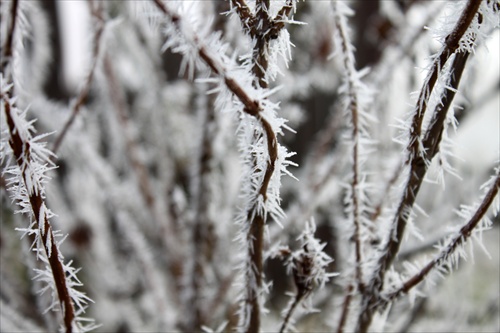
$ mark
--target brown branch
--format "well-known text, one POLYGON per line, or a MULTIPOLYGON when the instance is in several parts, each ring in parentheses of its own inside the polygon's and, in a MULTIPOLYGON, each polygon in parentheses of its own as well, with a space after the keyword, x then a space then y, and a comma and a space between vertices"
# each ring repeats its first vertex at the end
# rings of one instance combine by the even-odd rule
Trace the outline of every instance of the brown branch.
POLYGON ((307 294, 302 292, 298 290, 294 300, 291 306, 287 312, 279 332, 282 333, 286 332, 286 328, 287 329, 290 322, 290 320, 296 308, 301 302, 307 294))
POLYGON ((339 333, 343 333, 345 328, 345 324, 346 324, 350 307, 351 302, 353 297, 352 293, 354 289, 354 286, 350 283, 345 292, 344 300, 341 314, 338 327, 337 328, 337 332, 339 333))
POLYGON ((451 67, 453 71, 451 75, 451 79, 449 83, 450 88, 446 89, 440 103, 433 114, 433 118, 431 119, 429 129, 428 129, 422 142, 425 150, 426 157, 429 161, 439 152, 439 145, 441 141, 445 122, 448 112, 456 93, 456 89, 458 88, 467 60, 470 55, 470 52, 461 52, 456 54, 451 67))
POLYGON ((354 65, 350 60, 348 55, 354 53, 349 43, 348 37, 343 25, 338 21, 342 19, 337 16, 336 23, 336 28, 340 36, 342 51, 344 56, 343 59, 344 67, 348 89, 347 97, 349 102, 347 107, 350 112, 352 124, 351 133, 353 143, 352 160, 353 158, 352 170, 353 174, 351 184, 351 195, 353 214, 355 253, 356 266, 355 271, 358 290, 362 293, 364 290, 364 285, 362 279, 361 262, 362 264, 361 252, 360 227, 361 229, 360 213, 361 205, 359 193, 359 173, 360 169, 359 160, 360 133, 358 96, 353 78, 355 69, 354 65))
MULTIPOLYGON (((363 332, 367 331, 372 320, 373 315, 377 307, 378 293, 382 290, 385 273, 391 265, 399 250, 402 237, 405 230, 407 218, 414 204, 428 166, 429 156, 426 156, 426 151, 421 151, 420 146, 422 123, 429 99, 437 81, 440 72, 451 55, 458 49, 459 41, 476 15, 481 1, 477 0, 469 0, 452 32, 446 38, 446 43, 441 52, 436 58, 424 83, 417 101, 410 131, 410 141, 408 147, 408 158, 405 163, 410 166, 409 176, 402 199, 398 206, 395 216, 392 230, 378 263, 370 286, 363 296, 362 307, 358 320, 356 331, 363 332)), ((442 98, 446 98, 447 94, 443 94, 442 98)))
POLYGON ((255 31, 255 24, 256 18, 250 10, 245 0, 231 0, 232 7, 235 7, 241 23, 245 32, 251 36, 255 36, 256 32, 255 31))
MULTIPOLYGON (((215 74, 221 76, 229 90, 241 101, 244 106, 243 111, 251 116, 258 117, 267 133, 270 129, 273 138, 272 143, 268 143, 268 148, 274 146, 277 156, 277 146, 275 136, 269 123, 260 116, 261 106, 259 102, 252 99, 238 83, 232 78, 228 77, 224 70, 224 68, 211 57, 203 45, 200 45, 196 35, 194 38, 197 46, 198 55, 215 74)), ((252 242, 252 246, 249 250, 249 256, 253 265, 252 271, 255 270, 256 285, 259 290, 262 285, 263 261, 262 256, 264 228, 264 217, 257 214, 251 223, 248 235, 252 242)), ((257 332, 260 325, 260 308, 258 305, 258 294, 253 292, 249 285, 248 301, 252 304, 252 309, 249 328, 251 328, 250 332, 257 332)), ((179 30, 180 26, 181 17, 169 10, 161 0, 153 0, 160 11, 164 13, 179 30)), ((266 194, 270 178, 267 171, 264 178, 268 181, 263 183, 259 192, 266 194)), ((252 211, 256 209, 256 203, 248 214, 249 220, 254 215, 252 211)), ((274 166, 274 161, 269 164, 274 166)), ((268 135, 268 139, 272 138, 268 135)))
MULTIPOLYGON (((350 201, 352 204, 352 222, 354 229, 352 237, 354 241, 355 261, 354 265, 355 269, 354 275, 356 288, 363 295, 365 288, 363 280, 362 264, 363 260, 362 255, 361 228, 361 209, 362 205, 359 186, 360 168, 359 154, 361 135, 361 130, 359 120, 359 107, 357 87, 355 86, 354 77, 356 75, 355 64, 350 56, 354 54, 346 29, 344 19, 335 12, 335 25, 340 41, 343 56, 344 76, 347 86, 346 98, 348 99, 347 111, 350 112, 351 122, 351 138, 353 147, 352 150, 352 173, 350 201)), ((344 326, 349 313, 354 285, 350 284, 346 289, 342 311, 338 328, 338 332, 343 332, 344 326)))
POLYGON ((471 235, 474 229, 479 224, 493 202, 500 188, 500 169, 497 169, 494 183, 488 191, 474 214, 470 219, 460 230, 457 236, 451 240, 444 250, 422 268, 421 271, 405 281, 399 288, 385 295, 382 295, 380 301, 386 304, 394 300, 401 295, 406 293, 425 279, 431 271, 445 263, 449 257, 453 254, 458 247, 466 242, 471 235))
POLYGON ((292 0, 287 0, 287 1, 277 14, 275 18, 273 19, 272 26, 270 34, 271 38, 276 38, 280 30, 284 28, 285 24, 285 22, 289 16, 293 8, 292 4, 292 0))
MULTIPOLYGON (((247 301, 250 305, 250 313, 249 324, 247 328, 247 332, 259 332, 260 328, 260 316, 261 306, 259 303, 259 293, 262 287, 263 279, 263 260, 264 238, 264 228, 266 220, 265 214, 257 213, 258 198, 255 198, 255 203, 248 213, 250 227, 247 238, 250 243, 248 250, 250 258, 250 267, 247 267, 248 274, 253 274, 255 278, 256 288, 253 288, 251 284, 247 280, 247 301)), ((255 23, 254 28, 256 32, 253 37, 256 42, 253 51, 253 60, 254 62, 252 70, 256 80, 254 84, 262 88, 267 88, 268 84, 265 77, 268 65, 268 55, 269 40, 264 35, 270 27, 270 17, 268 11, 270 4, 269 0, 261 0, 256 3, 255 23)), ((270 124, 258 114, 253 116, 255 116, 260 122, 265 132, 269 157, 262 184, 258 192, 263 198, 264 204, 267 199, 267 189, 272 176, 274 172, 278 146, 275 134, 270 124)))
MULTIPOLYGON (((263 260, 264 238, 264 231, 266 216, 257 212, 258 198, 255 198, 255 205, 249 210, 247 215, 250 226, 247 237, 248 240, 251 244, 248 249, 250 260, 250 267, 248 267, 248 274, 254 274, 257 289, 255 290, 248 281, 247 300, 251 305, 251 309, 249 325, 246 331, 251 333, 260 331, 260 310, 259 297, 258 293, 262 286, 263 280, 263 260)), ((267 199, 267 190, 273 173, 274 173, 278 150, 277 152, 278 145, 275 134, 270 124, 263 118, 258 115, 257 117, 261 122, 266 134, 268 148, 269 158, 262 183, 258 193, 263 197, 264 204, 267 199)), ((249 281, 252 278, 248 277, 249 281)))
MULTIPOLYGON (((216 60, 210 56, 205 47, 201 44, 195 35, 195 43, 196 41, 198 55, 209 68, 216 74, 223 78, 225 84, 228 88, 242 103, 244 107, 243 111, 249 115, 256 116, 260 113, 262 107, 258 101, 251 98, 239 84, 232 78, 228 76, 221 64, 218 64, 216 60)), ((155 4, 171 21, 175 25, 180 28, 181 17, 178 15, 170 11, 161 0, 153 0, 155 4)))
MULTIPOLYGON (((405 43, 399 43, 399 40, 403 39, 404 34, 400 33, 399 38, 395 38, 390 42, 397 45, 394 46, 399 46, 399 52, 398 56, 390 59, 390 63, 399 63, 406 57, 410 57, 410 52, 419 38, 423 35, 426 30, 420 27, 418 30, 411 33, 410 38, 406 39, 405 43)), ((386 195, 390 190, 401 175, 401 173, 404 169, 402 164, 399 164, 395 169, 391 177, 387 182, 382 197, 374 208, 370 218, 373 222, 380 216, 387 201, 388 196, 386 195)), ((388 78, 392 71, 398 67, 394 66, 388 66, 386 63, 385 70, 382 74, 378 74, 372 82, 375 86, 383 84, 388 78)), ((433 9, 430 14, 428 12, 426 19, 422 22, 423 26, 426 26, 434 20, 437 13, 441 10, 444 5, 444 3, 433 9)))
POLYGON ((27 186, 27 181, 26 166, 31 162, 31 150, 29 142, 25 142, 19 134, 19 129, 17 128, 12 115, 13 108, 7 95, 1 94, 0 96, 4 103, 6 118, 10 134, 9 143, 21 173, 22 179, 26 188, 33 214, 33 220, 36 222, 38 230, 43 230, 46 232, 40 232, 39 237, 41 237, 43 246, 49 262, 53 276, 62 312, 67 333, 72 333, 72 324, 75 318, 75 312, 66 281, 65 273, 60 258, 60 254, 54 236, 51 225, 46 214, 40 216, 43 204, 45 206, 45 201, 40 191, 30 191, 27 186), (39 225, 43 222, 43 226, 39 225))
MULTIPOLYGON (((433 159, 439 150, 439 145, 441 141, 444 128, 444 124, 450 107, 456 93, 467 60, 470 55, 471 54, 467 52, 456 53, 456 55, 451 66, 453 71, 450 78, 449 87, 444 92, 440 102, 433 113, 433 117, 430 122, 429 128, 426 133, 422 142, 425 152, 425 158, 429 160, 433 159)), ((391 179, 390 183, 394 183, 401 169, 401 166, 396 173, 394 178, 391 179)), ((380 207, 378 206, 376 212, 380 213, 380 207)), ((423 175, 419 177, 423 180, 423 175)))
MULTIPOLYGON (((204 46, 199 42, 198 37, 193 37, 196 46, 198 55, 213 72, 222 77, 227 87, 244 105, 243 112, 255 117, 259 121, 266 136, 269 157, 262 184, 258 191, 258 195, 263 197, 264 203, 267 198, 267 191, 270 181, 275 169, 275 164, 278 154, 278 145, 276 137, 271 125, 261 114, 262 107, 258 100, 253 100, 235 80, 227 76, 222 64, 218 64, 216 60, 211 57, 204 46)), ((254 204, 247 213, 247 217, 250 223, 250 227, 247 237, 251 244, 249 248, 249 254, 251 265, 249 273, 253 271, 257 288, 255 290, 249 285, 247 301, 251 306, 251 312, 249 320, 248 332, 258 332, 260 327, 260 307, 258 299, 258 291, 262 286, 263 264, 264 227, 266 216, 257 213, 258 197, 256 197, 254 204)), ((271 19, 268 13, 269 0, 265 0, 257 2, 255 17, 256 17, 255 26, 260 33, 255 36, 256 42, 253 53, 254 57, 253 72, 257 81, 253 84, 262 88, 267 88, 268 84, 265 78, 268 64, 267 53, 268 44, 271 38, 269 34, 271 19)), ((161 0, 153 0, 156 5, 180 31, 181 17, 169 10, 161 0)), ((240 12, 245 14, 245 19, 249 14, 242 1, 238 1, 240 12)))
POLYGON ((5 71, 7 66, 10 62, 13 54, 13 44, 14 36, 17 20, 17 16, 19 5, 19 0, 13 0, 12 3, 10 19, 11 19, 9 28, 7 34, 7 38, 3 47, 3 51, 2 60, 0 65, 0 69, 3 74, 4 72, 4 79, 6 74, 5 71))
POLYGON ((268 66, 268 61, 269 33, 271 30, 271 19, 268 12, 270 5, 270 0, 257 0, 256 5, 256 17, 254 29, 258 32, 253 37, 255 44, 253 51, 253 64, 252 71, 256 80, 255 85, 264 88, 268 88, 268 83, 266 79, 266 74, 268 66))

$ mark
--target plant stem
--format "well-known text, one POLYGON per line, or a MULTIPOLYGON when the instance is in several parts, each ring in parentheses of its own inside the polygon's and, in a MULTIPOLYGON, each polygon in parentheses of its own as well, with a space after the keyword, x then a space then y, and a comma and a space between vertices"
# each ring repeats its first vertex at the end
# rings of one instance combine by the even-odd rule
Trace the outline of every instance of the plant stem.
POLYGON ((45 201, 40 191, 33 191, 29 189, 27 184, 32 182, 27 180, 26 166, 31 163, 31 152, 29 142, 24 142, 19 133, 19 129, 17 128, 11 113, 16 111, 14 111, 7 96, 3 94, 0 96, 4 103, 6 118, 10 135, 9 143, 21 172, 22 178, 28 194, 33 214, 33 220, 36 221, 38 230, 44 230, 39 235, 42 239, 42 243, 50 265, 63 315, 66 332, 72 333, 72 324, 75 318, 75 312, 72 300, 69 294, 69 289, 67 285, 65 273, 62 264, 60 260, 61 256, 55 240, 51 225, 46 215, 41 216, 42 206, 45 206, 45 201))
POLYGON ((493 202, 494 199, 498 193, 500 186, 500 169, 497 169, 495 179, 491 187, 486 194, 484 198, 472 217, 470 219, 460 230, 456 236, 449 243, 435 258, 428 263, 416 274, 405 281, 399 288, 394 291, 389 293, 382 298, 380 302, 387 303, 392 301, 402 294, 406 293, 425 279, 425 278, 432 270, 441 265, 452 255, 456 248, 465 243, 470 236, 475 227, 479 224, 493 202))
MULTIPOLYGON (((460 40, 478 11, 481 0, 469 0, 452 32, 445 38, 445 45, 435 60, 423 85, 416 104, 410 132, 410 140, 407 148, 408 157, 405 163, 410 167, 409 177, 406 184, 403 196, 395 214, 394 222, 382 255, 379 259, 372 277, 370 286, 363 295, 362 303, 356 331, 363 332, 367 331, 377 308, 378 296, 383 287, 385 273, 391 265, 399 250, 400 244, 406 225, 407 219, 414 204, 428 166, 428 162, 433 157, 426 155, 425 149, 421 152, 421 127, 430 97, 442 68, 454 52, 458 49, 460 40)), ((445 93, 441 100, 448 98, 445 93)), ((437 141, 432 144, 437 147, 437 141)))

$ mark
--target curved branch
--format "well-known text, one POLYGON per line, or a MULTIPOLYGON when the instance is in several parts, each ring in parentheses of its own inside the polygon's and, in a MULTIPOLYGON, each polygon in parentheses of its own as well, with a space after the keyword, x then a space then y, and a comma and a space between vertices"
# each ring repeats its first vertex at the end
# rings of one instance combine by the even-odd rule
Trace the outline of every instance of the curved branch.
MULTIPOLYGON (((213 73, 221 77, 227 87, 243 104, 243 112, 256 118, 260 124, 266 137, 268 157, 269 157, 263 179, 253 203, 246 214, 249 225, 247 236, 248 245, 248 255, 250 259, 250 267, 247 267, 247 303, 250 307, 250 318, 248 318, 248 332, 258 332, 260 328, 260 315, 259 292, 262 287, 263 275, 264 228, 267 214, 259 211, 259 197, 262 196, 263 202, 266 203, 268 187, 275 170, 276 163, 278 156, 278 144, 276 135, 269 121, 263 117, 262 112, 263 108, 261 102, 250 97, 234 78, 229 77, 223 65, 213 58, 203 44, 199 40, 198 36, 194 35, 192 37, 198 57, 211 69, 213 73), (249 281, 255 282, 254 286, 249 281)), ((253 52, 253 66, 252 71, 255 77, 254 87, 267 88, 268 84, 265 77, 268 65, 268 55, 267 48, 272 36, 269 35, 272 22, 268 10, 270 4, 269 0, 257 1, 254 26, 249 29, 252 15, 243 0, 232 2, 236 7, 245 31, 251 35, 255 34, 256 41, 253 52), (252 29, 259 33, 251 33, 252 29)), ((173 12, 160 0, 153 0, 155 4, 170 20, 177 29, 181 30, 180 22, 182 18, 173 12)), ((290 11, 286 10, 283 14, 290 11)))
POLYGON ((492 204, 500 188, 500 168, 498 168, 493 184, 484 197, 484 198, 472 217, 470 219, 460 230, 456 236, 452 239, 442 252, 438 254, 435 258, 428 263, 416 274, 408 279, 397 289, 384 295, 380 295, 380 302, 386 304, 393 301, 401 295, 407 293, 411 289, 416 286, 426 278, 430 272, 436 269, 444 263, 455 251, 458 247, 466 242, 470 237, 474 228, 476 228, 492 204))

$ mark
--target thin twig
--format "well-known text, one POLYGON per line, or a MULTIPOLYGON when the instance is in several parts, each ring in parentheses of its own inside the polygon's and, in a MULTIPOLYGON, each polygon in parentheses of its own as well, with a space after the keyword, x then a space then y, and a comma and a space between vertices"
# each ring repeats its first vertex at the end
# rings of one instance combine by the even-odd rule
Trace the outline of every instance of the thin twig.
POLYGON ((101 41, 105 25, 104 19, 102 15, 102 6, 100 6, 100 11, 95 10, 91 4, 91 14, 97 20, 97 25, 94 36, 93 54, 92 63, 85 81, 84 84, 71 108, 71 114, 62 129, 59 135, 56 139, 51 150, 55 153, 58 151, 68 131, 74 122, 81 109, 84 105, 90 92, 90 88, 99 59, 99 55, 101 46, 101 41))
MULTIPOLYGON (((248 212, 250 227, 248 234, 250 263, 250 267, 248 267, 248 274, 254 274, 257 289, 252 287, 248 282, 247 295, 247 301, 250 306, 250 313, 249 324, 247 328, 247 332, 258 332, 260 329, 260 316, 261 306, 259 303, 259 294, 263 281, 263 265, 264 229, 266 217, 265 214, 253 213, 257 211, 258 201, 257 197, 254 205, 248 212)), ((252 71, 255 77, 254 84, 261 88, 267 88, 268 86, 266 75, 269 63, 268 54, 269 42, 272 37, 268 34, 272 27, 273 22, 269 14, 270 0, 257 0, 254 24, 252 28, 254 32, 253 37, 255 44, 253 51, 253 66, 252 71)), ((278 145, 276 136, 270 124, 259 115, 255 116, 260 122, 266 136, 269 158, 261 187, 258 192, 265 204, 267 197, 267 191, 270 181, 275 169, 275 165, 278 155, 278 145)), ((247 278, 252 281, 252 276, 247 278)))
POLYGON ((17 20, 19 4, 19 0, 13 0, 11 6, 10 25, 8 30, 7 37, 5 43, 3 47, 3 52, 2 59, 0 65, 0 69, 2 73, 6 74, 5 72, 7 65, 11 63, 11 60, 13 52, 13 43, 17 20))
POLYGON ((305 293, 302 293, 298 290, 296 295, 292 304, 287 312, 279 332, 282 333, 286 332, 286 331, 288 327, 292 316, 297 306, 299 305, 306 295, 305 293))
POLYGON ((500 167, 496 171, 495 179, 491 187, 486 194, 484 198, 474 214, 466 224, 462 227, 458 233, 440 253, 422 268, 419 272, 408 279, 397 289, 381 296, 379 300, 383 303, 387 303, 392 301, 402 294, 408 293, 408 291, 422 282, 429 273, 446 262, 449 257, 453 254, 458 247, 466 242, 470 237, 474 229, 479 224, 493 202, 500 188, 500 167))
POLYGON ((353 284, 349 284, 349 285, 344 293, 344 299, 342 307, 342 311, 340 316, 339 323, 337 328, 337 332, 339 333, 343 333, 346 325, 351 303, 353 297, 352 293, 354 289, 354 288, 353 284))
POLYGON ((363 332, 367 331, 371 322, 378 300, 377 296, 383 286, 385 273, 392 263, 399 250, 402 237, 405 230, 407 218, 414 204, 428 166, 426 151, 421 149, 421 136, 422 124, 430 96, 436 84, 439 74, 447 61, 458 48, 460 39, 466 31, 479 9, 480 0, 469 0, 452 32, 445 38, 445 45, 433 63, 429 73, 423 85, 415 107, 414 115, 409 133, 410 139, 407 149, 408 155, 406 163, 410 168, 409 177, 406 184, 403 196, 396 211, 392 229, 377 265, 371 280, 371 285, 363 296, 362 307, 358 320, 356 331, 363 332))
POLYGON ((245 1, 246 0, 231 0, 231 5, 235 8, 238 15, 241 23, 245 32, 251 36, 255 36, 254 26, 255 28, 255 17, 248 7, 248 6, 245 1))
POLYGON ((355 257, 354 268, 354 283, 349 284, 345 291, 344 303, 337 330, 343 332, 350 308, 350 304, 352 299, 352 294, 355 287, 362 295, 366 287, 363 280, 362 261, 361 220, 363 212, 362 208, 363 204, 360 186, 361 168, 360 154, 362 135, 361 130, 359 96, 358 88, 355 82, 357 75, 354 62, 354 51, 349 39, 347 28, 346 19, 339 11, 336 3, 332 3, 334 12, 335 26, 337 32, 342 53, 342 57, 344 69, 344 79, 347 89, 345 98, 347 99, 347 112, 349 112, 350 120, 349 125, 351 129, 352 151, 352 178, 350 184, 350 196, 349 201, 353 205, 348 209, 352 210, 352 222, 354 229, 352 237, 354 244, 354 253, 355 257))
MULTIPOLYGON (((357 88, 355 82, 356 71, 352 56, 354 51, 350 43, 346 26, 345 18, 338 14, 336 7, 334 7, 335 13, 335 26, 338 32, 342 49, 345 74, 345 78, 347 85, 347 95, 348 103, 347 108, 351 118, 351 138, 353 146, 352 155, 352 163, 351 198, 353 214, 352 221, 354 227, 355 259, 355 276, 358 289, 362 294, 364 290, 363 275, 361 268, 362 261, 361 236, 361 207, 362 205, 359 185, 360 171, 360 166, 359 155, 361 136, 361 125, 359 119, 359 102, 357 88)), ((332 6, 337 6, 334 2, 332 6)))
MULTIPOLYGON (((72 333, 72 325, 75 318, 75 310, 69 292, 64 269, 60 260, 61 256, 53 232, 52 227, 42 206, 46 206, 45 200, 40 191, 28 191, 29 200, 33 214, 33 220, 36 221, 38 230, 43 230, 46 232, 41 232, 39 236, 42 238, 42 242, 53 276, 59 300, 63 314, 64 322, 67 333, 72 333)), ((9 143, 14 155, 16 161, 21 171, 22 179, 25 185, 28 189, 28 182, 27 166, 31 161, 31 151, 29 142, 25 142, 19 134, 19 130, 16 125, 12 115, 13 109, 8 97, 2 93, 0 96, 4 103, 6 118, 10 134, 9 143)))
POLYGON ((4 51, 1 68, 2 73, 5 69, 5 65, 10 62, 13 52, 13 44, 14 36, 17 20, 17 16, 19 5, 19 0, 13 0, 11 7, 10 24, 7 35, 7 38, 3 47, 3 51, 4 51))
MULTIPOLYGON (((244 112, 256 118, 260 123, 265 134, 269 158, 261 186, 258 191, 258 195, 262 197, 265 203, 267 199, 267 191, 270 181, 275 169, 275 165, 278 155, 278 145, 276 137, 271 125, 261 114, 262 107, 259 101, 253 100, 235 80, 227 76, 222 65, 217 63, 209 54, 203 45, 199 42, 198 37, 194 35, 194 41, 197 46, 198 55, 210 68, 216 74, 222 77, 226 85, 244 105, 244 112)), ((262 287, 263 263, 264 234, 265 216, 256 213, 258 205, 257 196, 255 202, 247 213, 250 226, 247 239, 252 243, 249 247, 249 254, 252 265, 248 270, 253 271, 257 290, 249 286, 247 300, 251 306, 248 332, 258 332, 260 325, 260 308, 257 291, 262 287)), ((267 87, 265 76, 267 65, 267 47, 270 37, 261 35, 254 49, 254 63, 253 70, 259 86, 263 88, 267 87)), ((153 0, 156 5, 170 20, 179 29, 181 17, 169 10, 161 0, 153 0)), ((270 22, 268 15, 269 0, 257 4, 256 16, 270 22)), ((249 13, 248 9, 241 7, 241 12, 249 13)), ((267 31, 268 27, 264 27, 262 31, 267 31)), ((245 3, 240 1, 241 6, 245 3)))
MULTIPOLYGON (((398 53, 394 57, 390 52, 386 52, 383 56, 381 61, 375 70, 369 74, 374 73, 373 77, 371 79, 373 85, 376 86, 384 85, 397 67, 392 65, 395 63, 400 63, 404 58, 410 56, 410 52, 419 38, 423 35, 426 30, 421 27, 415 31, 413 28, 411 32, 404 31, 399 34, 400 38, 396 38, 391 42, 397 44, 393 46, 398 48, 398 53), (404 40, 404 43, 399 43, 398 40, 404 40), (405 34, 409 34, 410 36, 406 38, 405 34), (380 66, 381 62, 385 66, 380 66)), ((382 196, 374 207, 373 212, 370 217, 371 221, 376 221, 382 212, 390 196, 386 195, 388 193, 399 178, 404 169, 402 164, 400 162, 392 172, 391 178, 386 182, 384 191, 381 192, 382 196)), ((428 26, 435 18, 436 14, 440 12, 445 3, 444 2, 433 7, 422 22, 421 26, 428 26)), ((385 50, 390 50, 390 45, 386 45, 385 50)))

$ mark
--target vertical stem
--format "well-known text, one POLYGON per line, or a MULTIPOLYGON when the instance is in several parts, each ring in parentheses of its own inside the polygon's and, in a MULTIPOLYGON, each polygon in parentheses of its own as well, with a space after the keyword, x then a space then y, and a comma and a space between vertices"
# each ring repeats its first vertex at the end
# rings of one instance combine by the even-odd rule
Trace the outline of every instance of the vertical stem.
POLYGON ((63 315, 66 332, 72 333, 72 326, 75 316, 75 312, 66 281, 64 269, 60 260, 60 254, 52 231, 52 227, 46 215, 41 216, 42 207, 45 203, 40 191, 33 191, 27 187, 28 181, 27 182, 26 165, 31 163, 31 154, 29 142, 24 142, 19 133, 19 129, 17 128, 11 113, 16 112, 12 107, 7 96, 1 94, 4 103, 6 118, 10 135, 9 144, 13 152, 16 161, 21 171, 22 179, 26 188, 33 214, 33 220, 37 222, 37 226, 38 230, 44 230, 44 232, 40 232, 44 249, 47 256, 54 280, 63 315), (43 222, 43 226, 39 225, 43 222))
MULTIPOLYGON (((378 306, 378 296, 383 288, 385 273, 390 267, 400 248, 400 242, 404 233, 407 219, 414 205, 415 201, 428 167, 428 163, 434 155, 429 155, 429 147, 422 146, 425 150, 421 151, 421 144, 431 144, 435 149, 440 138, 433 138, 432 143, 428 137, 422 142, 421 134, 424 115, 427 109, 428 102, 442 69, 448 60, 458 49, 460 40, 467 30, 478 11, 482 0, 469 0, 451 33, 446 37, 444 47, 436 58, 421 89, 415 108, 409 135, 410 141, 407 148, 408 154, 406 163, 410 169, 404 192, 395 214, 393 222, 393 226, 384 249, 371 278, 372 283, 363 295, 362 306, 358 319, 356 331, 365 332, 369 329, 373 316, 378 306)), ((442 103, 451 103, 451 96, 445 93, 441 98, 442 103)), ((464 66, 466 58, 459 57, 454 66, 464 66)), ((432 127, 437 126, 444 121, 445 117, 438 122, 433 124, 432 127)), ((441 131, 436 129, 435 135, 440 135, 441 131)), ((435 109, 434 114, 438 113, 439 109, 435 109)), ((443 112, 446 113, 446 107, 443 112)))
POLYGON ((270 6, 270 0, 257 0, 255 17, 256 16, 254 32, 256 30, 255 43, 253 51, 253 61, 254 59, 253 71, 259 87, 264 88, 268 88, 268 83, 265 78, 268 66, 268 60, 267 56, 269 44, 269 40, 267 35, 271 29, 271 25, 269 13, 268 11, 270 6))
POLYGON ((1 72, 5 73, 6 66, 10 63, 13 52, 13 42, 14 36, 17 20, 17 15, 19 4, 19 0, 13 0, 12 3, 10 19, 11 19, 9 29, 7 34, 7 38, 3 47, 3 52, 2 59, 0 64, 0 68, 1 72))
POLYGON ((288 310, 281 327, 279 332, 282 333, 286 332, 286 328, 287 329, 290 322, 290 320, 295 310, 302 300, 306 295, 305 293, 298 290, 294 300, 289 310, 288 310))
POLYGON ((348 316, 351 302, 352 298, 352 293, 354 288, 355 287, 351 284, 350 283, 345 292, 344 300, 342 308, 342 310, 337 330, 338 333, 343 333, 348 316))
MULTIPOLYGON (((262 107, 258 100, 252 99, 240 85, 233 79, 227 76, 224 67, 215 60, 209 53, 195 34, 192 41, 196 44, 196 51, 201 60, 216 74, 221 77, 228 88, 244 105, 243 112, 256 118, 260 123, 266 138, 269 157, 262 183, 255 198, 246 215, 249 225, 247 239, 249 243, 248 252, 250 263, 247 269, 247 293, 245 302, 250 309, 249 325, 246 332, 257 333, 260 329, 260 315, 261 307, 259 303, 259 295, 262 288, 264 229, 267 213, 258 211, 260 196, 265 204, 267 198, 267 191, 270 181, 275 169, 275 165, 278 155, 278 141, 270 123, 261 115, 262 107)), ((256 77, 255 87, 266 88, 267 84, 265 77, 268 65, 267 52, 268 43, 271 38, 272 25, 276 25, 274 31, 283 28, 283 24, 271 21, 268 11, 271 0, 258 1, 256 7, 256 14, 248 22, 246 15, 251 15, 243 0, 233 0, 233 4, 237 5, 239 15, 243 25, 256 40, 253 52, 254 58, 253 72, 256 77), (247 26, 250 21, 255 22, 253 27, 247 26)), ((160 0, 153 0, 159 10, 163 12, 178 29, 182 30, 180 26, 181 17, 172 11, 160 0)), ((289 14, 291 6, 287 5, 282 14, 289 14)))
POLYGON ((363 278, 362 264, 363 260, 362 255, 362 247, 361 234, 362 230, 361 219, 363 211, 362 192, 361 194, 360 183, 361 163, 360 159, 361 131, 358 89, 357 76, 354 60, 354 51, 349 38, 347 24, 345 16, 340 13, 334 2, 335 25, 342 51, 344 70, 344 80, 347 87, 346 97, 348 102, 347 111, 350 115, 350 119, 352 147, 352 169, 351 192, 349 200, 352 204, 352 222, 354 229, 353 239, 354 241, 354 252, 355 256, 354 261, 355 270, 354 274, 355 284, 350 284, 346 289, 344 299, 344 304, 337 331, 342 332, 350 309, 350 304, 354 287, 362 294, 365 289, 363 278))
MULTIPOLYGON (((261 213, 256 211, 253 213, 249 212, 249 216, 255 216, 250 222, 250 228, 248 234, 248 239, 251 244, 249 248, 250 265, 247 269, 255 280, 255 287, 251 285, 252 276, 247 280, 248 300, 251 306, 249 325, 246 332, 252 333, 260 331, 260 319, 261 305, 259 302, 259 295, 262 289, 263 277, 263 266, 264 228, 266 220, 265 212, 261 213)), ((267 52, 268 42, 264 35, 270 27, 270 19, 268 11, 270 3, 270 0, 258 0, 256 5, 255 22, 254 29, 257 33, 255 37, 255 45, 253 51, 253 60, 254 62, 252 70, 255 76, 254 84, 262 88, 267 88, 268 84, 265 78, 268 66, 267 52)), ((268 126, 266 133, 268 144, 269 159, 262 186, 259 191, 259 195, 262 195, 265 204, 267 196, 267 188, 271 177, 274 171, 274 166, 278 153, 272 154, 273 150, 277 150, 277 143, 272 129, 268 126)), ((266 125, 266 121, 257 115, 264 128, 266 125)))

